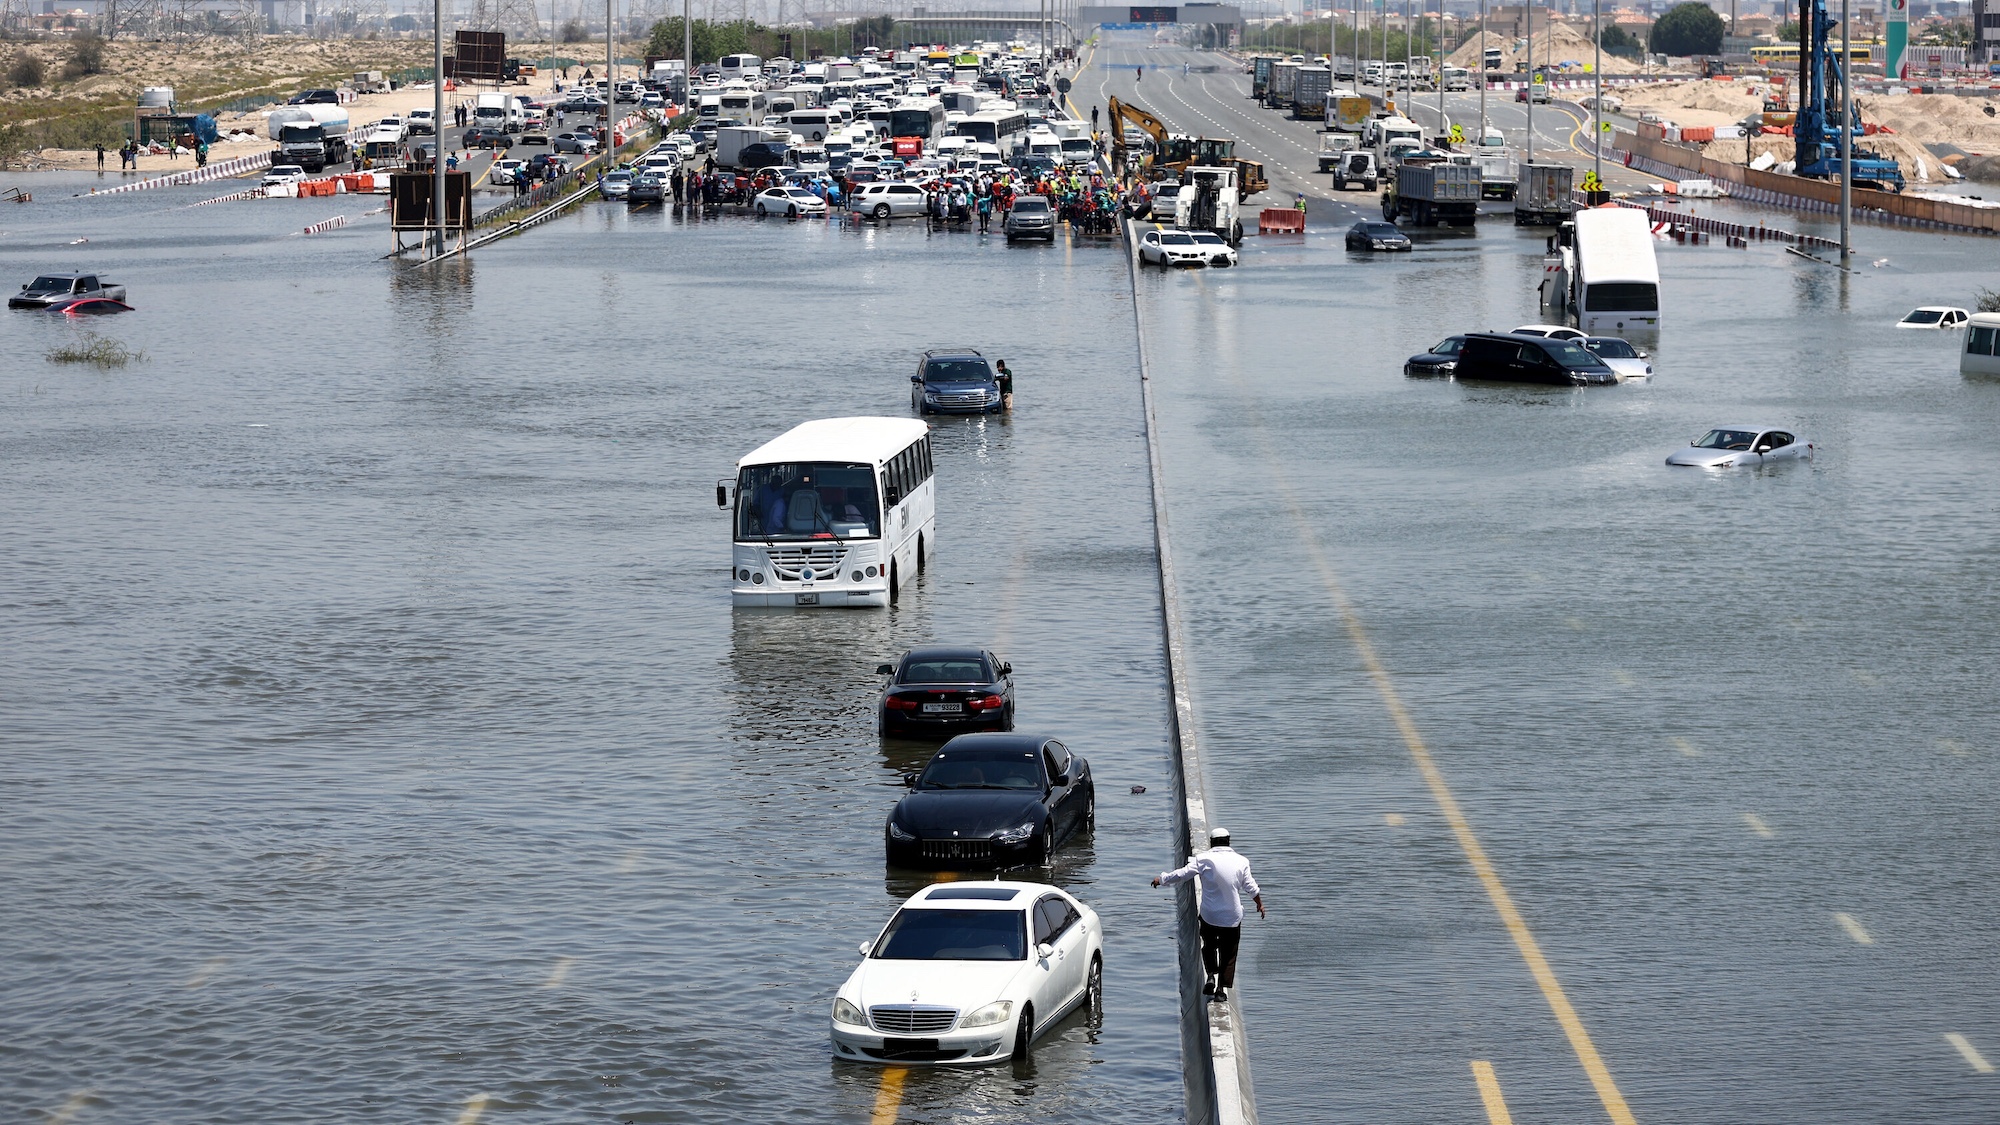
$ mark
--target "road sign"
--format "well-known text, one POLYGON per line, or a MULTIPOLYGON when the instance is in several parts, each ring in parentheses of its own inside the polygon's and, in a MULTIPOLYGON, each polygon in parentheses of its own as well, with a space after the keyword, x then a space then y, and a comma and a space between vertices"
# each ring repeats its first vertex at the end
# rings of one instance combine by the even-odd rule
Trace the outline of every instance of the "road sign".
POLYGON ((1056 87, 1059 92, 1063 94, 1069 93, 1072 87, 1071 81, 1066 77, 1059 77, 1056 81, 1056 87))

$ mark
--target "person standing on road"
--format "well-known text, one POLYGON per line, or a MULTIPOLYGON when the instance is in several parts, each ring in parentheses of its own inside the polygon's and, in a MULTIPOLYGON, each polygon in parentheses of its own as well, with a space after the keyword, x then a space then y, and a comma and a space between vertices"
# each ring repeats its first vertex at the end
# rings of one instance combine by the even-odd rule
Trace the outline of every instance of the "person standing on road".
POLYGON ((1250 862, 1231 848, 1228 830, 1218 827, 1210 831, 1211 846, 1180 869, 1154 877, 1152 886, 1174 885, 1198 877, 1200 889, 1200 935, 1206 980, 1202 992, 1218 1002, 1226 1001, 1228 988, 1233 987, 1244 911, 1242 895, 1249 894, 1261 917, 1267 917, 1260 890, 1251 872, 1250 862))
POLYGON ((105 166, 106 151, 102 143, 100 142, 95 145, 96 165, 98 171, 103 171, 105 166))

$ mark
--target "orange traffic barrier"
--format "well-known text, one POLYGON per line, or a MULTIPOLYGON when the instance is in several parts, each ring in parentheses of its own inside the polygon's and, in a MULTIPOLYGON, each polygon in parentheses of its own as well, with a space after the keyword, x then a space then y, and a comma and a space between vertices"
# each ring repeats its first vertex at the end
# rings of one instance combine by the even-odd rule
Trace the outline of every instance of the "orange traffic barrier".
POLYGON ((1260 210, 1258 223, 1260 233, 1303 233, 1305 229, 1305 212, 1291 208, 1267 208, 1260 210))
POLYGON ((1715 140, 1715 129, 1712 125, 1705 127, 1681 127, 1680 132, 1681 140, 1690 143, 1705 143, 1715 140))

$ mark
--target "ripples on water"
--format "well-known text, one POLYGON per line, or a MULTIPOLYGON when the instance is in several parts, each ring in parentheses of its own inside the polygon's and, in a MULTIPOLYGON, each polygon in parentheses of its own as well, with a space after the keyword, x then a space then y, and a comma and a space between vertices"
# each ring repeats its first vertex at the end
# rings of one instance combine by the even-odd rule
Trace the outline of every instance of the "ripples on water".
POLYGON ((1020 669, 1022 724, 1065 736, 1104 781, 1099 831, 1050 873, 1099 908, 1109 929, 1105 1026, 1064 1025, 1030 1069, 914 1075, 903 1093, 910 1119, 1161 1121, 1180 1114, 1170 900, 1144 886, 1170 850, 1156 590, 1123 261, 1115 253, 731 220, 681 230, 659 213, 598 208, 429 275, 375 264, 389 241, 376 218, 309 240, 289 232, 370 199, 179 209, 207 191, 74 201, 49 187, 0 242, 12 273, 108 263, 142 311, 90 327, 146 349, 147 361, 113 372, 52 367, 40 354, 75 325, 16 314, 4 329, 0 590, 9 669, 0 675, 8 924, 0 941, 6 1103, 87 1121, 451 1121, 483 1094, 486 1120, 795 1121, 864 1120, 876 1105, 878 1072, 829 1061, 823 1013, 854 952, 923 876, 883 869, 879 825, 926 748, 873 737, 874 664, 931 638, 989 641, 1020 669), (996 347, 1021 375, 1016 418, 938 424, 942 543, 921 588, 891 613, 732 613, 727 598, 727 519, 712 508, 712 486, 751 447, 811 416, 905 412, 914 353, 942 339, 996 347))
POLYGON ((1983 1122, 1995 1116, 1991 1076, 1976 1073, 1944 1037, 1949 1031, 2000 1053, 1991 950, 2000 928, 1972 873, 1993 867, 1993 674, 2000 608, 1992 592, 1996 387, 1957 375, 1954 337, 1890 329, 1911 306, 1965 301, 1992 255, 1990 242, 1858 227, 1861 260, 1897 263, 1849 280, 1768 249, 1660 248, 1667 316, 1651 384, 1573 391, 1404 380, 1400 361, 1452 332, 1533 322, 1540 238, 1483 222, 1476 245, 1440 242, 1398 262, 1362 262, 1340 254, 1337 231, 1300 249, 1253 245, 1240 272, 1143 277, 1202 721, 1219 798, 1275 907, 1271 923, 1246 929, 1248 1023, 1266 1119, 1357 1121, 1477 1118, 1469 1060, 1492 1060, 1516 1120, 1603 1120, 1603 1109, 1419 778, 1328 597, 1309 536, 1347 592, 1444 772, 1640 1121, 1983 1122), (1763 472, 1668 472, 1663 457, 1713 425, 1764 420, 1796 426, 1823 447, 1814 463, 1763 472), (1876 937, 1863 947, 1834 915, 1849 914, 1876 937))

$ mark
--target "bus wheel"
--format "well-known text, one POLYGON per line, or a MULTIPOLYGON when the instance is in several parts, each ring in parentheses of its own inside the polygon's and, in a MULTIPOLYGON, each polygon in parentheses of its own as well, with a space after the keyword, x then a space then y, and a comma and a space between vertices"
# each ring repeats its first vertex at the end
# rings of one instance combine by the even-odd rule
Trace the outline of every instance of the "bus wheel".
POLYGON ((889 572, 889 583, 888 587, 889 601, 893 604, 899 600, 900 586, 898 568, 896 564, 892 561, 889 572))
POLYGON ((924 573, 926 566, 926 553, 924 539, 920 534, 917 543, 917 552, 916 556, 917 568, 920 574, 924 573))

